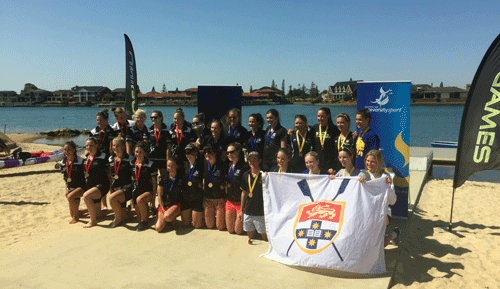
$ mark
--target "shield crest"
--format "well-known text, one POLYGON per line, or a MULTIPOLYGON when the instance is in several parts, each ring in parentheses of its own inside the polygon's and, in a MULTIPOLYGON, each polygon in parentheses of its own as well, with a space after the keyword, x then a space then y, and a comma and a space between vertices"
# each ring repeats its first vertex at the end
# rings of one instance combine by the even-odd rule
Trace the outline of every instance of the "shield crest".
POLYGON ((322 251, 332 244, 340 232, 342 227, 345 204, 345 202, 332 201, 326 200, 321 200, 300 205, 293 229, 294 233, 294 239, 301 250, 310 255, 318 253, 322 251))

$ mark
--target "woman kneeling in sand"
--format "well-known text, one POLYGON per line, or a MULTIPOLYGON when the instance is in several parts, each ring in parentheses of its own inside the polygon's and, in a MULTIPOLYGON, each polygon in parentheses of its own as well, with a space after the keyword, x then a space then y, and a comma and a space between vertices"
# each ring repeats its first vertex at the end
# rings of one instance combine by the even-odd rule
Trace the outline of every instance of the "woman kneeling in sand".
POLYGON ((167 224, 173 224, 181 213, 181 198, 183 182, 182 179, 182 175, 179 171, 180 163, 178 156, 171 156, 167 163, 167 174, 161 177, 159 183, 158 199, 159 203, 157 223, 155 227, 157 232, 162 232, 167 224))
POLYGON ((73 140, 65 143, 63 150, 65 155, 64 159, 60 161, 60 167, 66 183, 66 193, 65 195, 69 203, 69 209, 71 218, 70 224, 78 223, 79 219, 79 208, 80 200, 84 193, 85 183, 83 160, 84 159, 76 155, 76 146, 73 140))

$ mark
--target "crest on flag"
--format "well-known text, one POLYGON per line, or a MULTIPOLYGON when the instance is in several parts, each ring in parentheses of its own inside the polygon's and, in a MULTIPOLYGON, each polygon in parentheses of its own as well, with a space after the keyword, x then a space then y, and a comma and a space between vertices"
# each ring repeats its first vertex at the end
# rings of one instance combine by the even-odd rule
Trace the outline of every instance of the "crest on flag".
POLYGON ((345 204, 345 202, 322 200, 300 205, 298 211, 293 229, 295 240, 301 250, 310 255, 318 253, 322 251, 332 244, 340 232, 342 227, 345 204))

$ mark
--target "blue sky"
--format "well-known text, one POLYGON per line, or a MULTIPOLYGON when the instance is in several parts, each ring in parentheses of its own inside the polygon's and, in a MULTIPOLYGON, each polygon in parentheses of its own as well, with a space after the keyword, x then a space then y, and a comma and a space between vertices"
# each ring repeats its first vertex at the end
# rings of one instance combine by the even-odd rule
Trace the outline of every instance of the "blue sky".
POLYGON ((142 92, 150 91, 153 86, 159 91, 164 83, 168 90, 185 89, 204 84, 225 85, 241 85, 244 91, 270 85, 273 79, 280 88, 283 79, 286 86, 310 85, 314 81, 322 91, 337 82, 351 79, 368 81, 387 80, 409 80, 416 83, 464 87, 465 83, 470 83, 485 52, 500 31, 499 2, 422 1, 406 3, 399 1, 355 1, 353 5, 344 1, 216 1, 19 1, 1 0, 0 6, 0 90, 13 90, 19 92, 27 82, 47 90, 68 89, 76 85, 102 85, 113 89, 125 86, 125 63, 124 32, 129 36, 134 47, 137 64, 138 82, 142 92))

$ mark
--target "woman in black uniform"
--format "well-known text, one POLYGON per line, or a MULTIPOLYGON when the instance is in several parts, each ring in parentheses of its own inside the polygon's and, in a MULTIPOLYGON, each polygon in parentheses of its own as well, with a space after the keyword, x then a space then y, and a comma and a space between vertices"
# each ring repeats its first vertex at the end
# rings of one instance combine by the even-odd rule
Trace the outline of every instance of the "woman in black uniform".
POLYGON ((223 133, 222 132, 223 127, 221 122, 218 120, 212 120, 211 125, 210 123, 211 134, 207 139, 205 145, 209 143, 217 154, 217 158, 224 163, 227 159, 226 151, 228 143, 227 144, 227 139, 223 133))
POLYGON ((108 123, 109 116, 107 109, 103 109, 96 114, 96 118, 97 126, 91 130, 91 136, 95 137, 99 142, 101 149, 105 154, 109 156, 112 150, 112 141, 116 135, 114 131, 108 123))
POLYGON ((154 167, 152 161, 148 160, 147 156, 148 146, 143 142, 137 142, 134 153, 135 157, 130 163, 133 166, 132 175, 134 182, 133 181, 132 197, 134 201, 137 218, 139 223, 135 230, 142 231, 148 228, 148 203, 151 203, 156 195, 157 187, 157 171, 154 167))
POLYGON ((66 185, 66 193, 65 195, 68 201, 70 214, 72 218, 69 223, 72 224, 79 222, 79 208, 80 200, 84 193, 85 182, 83 162, 83 158, 76 155, 76 144, 72 141, 67 141, 64 146, 63 149, 65 157, 61 160, 60 165, 61 171, 63 174, 66 185))
POLYGON ((190 126, 186 126, 185 117, 183 110, 179 108, 174 114, 174 119, 173 127, 169 130, 170 135, 169 139, 170 141, 167 145, 167 159, 174 155, 178 157, 181 165, 186 159, 184 150, 187 144, 191 142, 196 141, 196 135, 190 126))
POLYGON ((108 164, 112 178, 111 190, 112 192, 109 199, 111 207, 115 215, 114 219, 108 226, 112 228, 123 225, 123 222, 126 218, 126 202, 132 199, 132 167, 129 156, 126 152, 126 143, 124 138, 120 135, 114 139, 112 147, 113 149, 114 155, 109 158, 108 164))
POLYGON ((133 147, 135 147, 136 143, 140 141, 144 141, 145 143, 149 145, 149 140, 150 134, 148 129, 145 125, 146 118, 146 114, 144 110, 140 109, 139 109, 135 111, 134 119, 135 123, 134 124, 131 131, 131 138, 133 147))
POLYGON ((205 115, 204 113, 200 113, 196 115, 195 115, 192 120, 192 127, 196 134, 197 134, 197 138, 196 142, 199 146, 203 145, 205 140, 210 134, 210 129, 207 128, 205 124, 205 115))
POLYGON ((300 114, 295 116, 295 130, 290 129, 288 133, 289 134, 288 143, 292 150, 292 155, 291 162, 292 172, 296 173, 300 173, 306 169, 304 160, 305 154, 315 149, 315 133, 314 129, 308 126, 307 119, 305 115, 300 114))
POLYGON ((226 137, 228 143, 238 142, 241 146, 245 144, 248 138, 248 130, 241 125, 241 112, 238 108, 234 108, 228 111, 229 124, 225 131, 227 132, 226 137))
POLYGON ((184 164, 184 173, 183 177, 184 181, 184 186, 182 194, 181 213, 181 218, 184 225, 187 226, 191 224, 196 228, 201 228, 203 224, 203 178, 204 161, 203 160, 199 153, 198 143, 192 142, 185 147, 185 153, 187 160, 184 164))
POLYGON ((216 150, 209 144, 203 148, 204 155, 206 160, 204 166, 205 167, 203 183, 204 195, 204 205, 205 221, 207 228, 211 229, 215 226, 220 230, 225 230, 225 203, 224 180, 225 171, 223 167, 223 163, 218 159, 216 150))
POLYGON ((225 219, 228 232, 231 234, 235 233, 239 235, 243 233, 243 218, 237 218, 241 210, 241 195, 242 191, 241 188, 242 176, 245 171, 249 169, 241 153, 241 146, 237 141, 229 145, 227 149, 228 163, 227 174, 225 180, 226 188, 225 219))
POLYGON ((338 137, 339 133, 339 129, 334 125, 332 120, 331 115, 330 109, 326 107, 321 107, 318 111, 317 115, 318 123, 313 126, 316 135, 315 140, 315 151, 318 153, 320 162, 320 171, 327 171, 332 168, 335 172, 339 171, 342 167, 338 159, 338 150, 335 145, 335 141, 338 137))
POLYGON ((263 153, 265 144, 265 131, 263 130, 264 120, 260 113, 250 114, 248 122, 250 128, 248 140, 245 145, 248 153, 253 151, 257 151, 262 157, 263 153))
POLYGON ((274 109, 270 109, 266 115, 266 119, 269 125, 266 130, 265 137, 265 145, 263 153, 262 164, 262 170, 267 172, 271 170, 272 167, 276 166, 276 156, 277 152, 280 147, 286 147, 286 142, 287 130, 280 125, 280 119, 278 111, 274 109))
POLYGON ((177 156, 172 156, 167 162, 167 174, 160 177, 158 196, 159 205, 157 222, 155 226, 156 232, 162 232, 167 224, 173 224, 181 213, 181 205, 183 182, 184 182, 182 174, 179 170, 181 164, 177 156))
POLYGON ((86 142, 86 148, 88 152, 84 161, 84 165, 86 184, 86 190, 83 195, 84 201, 89 211, 90 219, 88 223, 83 228, 88 228, 97 225, 97 217, 101 215, 100 199, 105 197, 110 188, 109 177, 108 179, 107 159, 106 154, 100 151, 98 142, 95 138, 91 137, 86 142))
MULTIPOLYGON (((338 153, 342 147, 347 147, 351 148, 355 146, 353 133, 350 130, 350 118, 348 114, 346 113, 341 113, 336 116, 337 127, 339 130, 339 135, 335 141, 335 145, 337 149, 338 153)), ((354 159, 356 158, 353 158, 353 165, 354 163, 354 159)))
POLYGON ((114 108, 114 107, 110 110, 114 112, 114 117, 117 122, 112 126, 111 126, 114 131, 115 135, 121 134, 126 141, 127 153, 132 156, 133 154, 134 147, 132 143, 132 126, 135 124, 131 121, 127 120, 127 115, 126 111, 122 108, 114 108))

